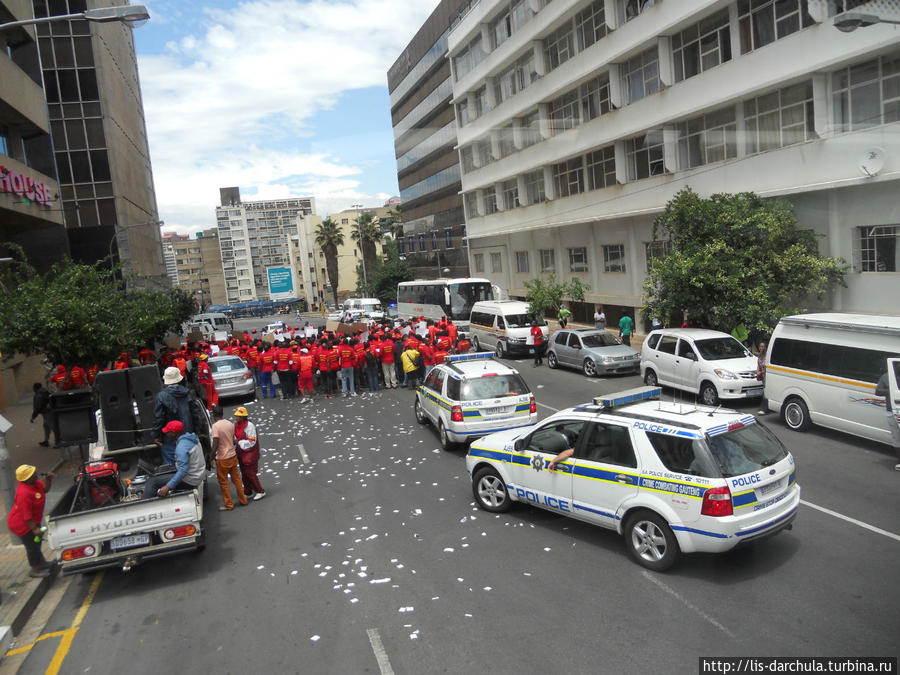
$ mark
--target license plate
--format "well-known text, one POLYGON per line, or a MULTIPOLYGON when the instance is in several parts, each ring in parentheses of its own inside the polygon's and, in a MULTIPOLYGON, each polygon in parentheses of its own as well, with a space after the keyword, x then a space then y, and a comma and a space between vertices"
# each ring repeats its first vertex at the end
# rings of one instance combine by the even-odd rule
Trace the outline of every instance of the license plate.
POLYGON ((515 409, 515 406, 504 406, 500 407, 496 407, 485 410, 487 416, 493 416, 508 415, 513 413, 515 409))
POLYGON ((136 535, 125 536, 112 539, 110 543, 110 547, 114 551, 122 550, 150 544, 150 534, 138 534, 136 535))
POLYGON ((748 395, 761 395, 763 392, 763 388, 751 388, 753 389, 748 389, 744 392, 748 395))
POLYGON ((778 480, 778 481, 756 488, 756 491, 762 496, 769 495, 779 490, 782 486, 782 480, 778 480))

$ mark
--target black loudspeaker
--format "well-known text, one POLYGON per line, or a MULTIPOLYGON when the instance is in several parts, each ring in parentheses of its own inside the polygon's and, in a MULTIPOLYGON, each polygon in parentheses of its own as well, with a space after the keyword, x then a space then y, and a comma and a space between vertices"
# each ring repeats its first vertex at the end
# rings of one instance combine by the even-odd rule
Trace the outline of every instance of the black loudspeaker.
POLYGON ((107 440, 108 450, 114 450, 135 446, 135 423, 133 407, 128 381, 127 371, 123 370, 99 372, 95 379, 95 385, 99 393, 99 406, 102 412, 102 417, 107 440))
POLYGON ((52 393, 50 397, 50 408, 53 413, 53 421, 56 440, 60 444, 65 445, 86 444, 97 441, 97 429, 92 400, 92 391, 86 388, 52 393))
POLYGON ((148 445, 152 443, 152 429, 154 418, 155 397, 162 388, 162 383, 157 366, 150 365, 128 369, 132 394, 137 407, 138 427, 136 434, 136 445, 148 445))

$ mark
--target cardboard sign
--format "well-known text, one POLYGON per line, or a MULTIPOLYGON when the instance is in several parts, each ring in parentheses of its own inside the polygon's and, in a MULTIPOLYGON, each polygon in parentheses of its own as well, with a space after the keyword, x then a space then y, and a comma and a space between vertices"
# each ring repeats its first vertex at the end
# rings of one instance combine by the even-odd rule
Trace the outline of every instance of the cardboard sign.
POLYGON ((243 331, 233 330, 232 333, 232 337, 242 342, 243 342, 244 338, 243 331))
POLYGON ((202 333, 198 332, 192 332, 187 335, 186 339, 188 343, 193 342, 199 342, 203 341, 203 337, 202 333))
POLYGON ((274 334, 267 334, 262 336, 262 341, 270 345, 274 344, 276 337, 274 334))
POLYGON ((327 321, 326 323, 325 330, 329 332, 334 332, 338 330, 341 325, 339 321, 327 321))
POLYGON ((227 331, 214 331, 214 342, 224 341, 228 339, 227 331))
POLYGON ((170 350, 175 351, 180 350, 181 346, 183 342, 182 338, 175 336, 177 337, 168 337, 164 339, 165 344, 170 350))
POLYGON ((359 331, 360 332, 364 332, 368 330, 368 324, 365 322, 354 322, 351 327, 351 333, 359 331))

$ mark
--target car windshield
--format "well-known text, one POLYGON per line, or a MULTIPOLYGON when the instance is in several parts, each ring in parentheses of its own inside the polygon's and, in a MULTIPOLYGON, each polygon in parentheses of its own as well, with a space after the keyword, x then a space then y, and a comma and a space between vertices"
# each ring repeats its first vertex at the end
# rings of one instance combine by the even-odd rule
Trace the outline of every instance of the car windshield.
MULTIPOLYGON (((505 315, 504 318, 506 322, 507 328, 518 328, 529 327, 535 318, 535 316, 531 314, 515 314, 511 315, 505 315)), ((547 325, 545 320, 541 318, 537 318, 537 323, 539 326, 543 326, 547 325)))
POLYGON ((209 365, 212 373, 228 373, 243 370, 245 366, 242 360, 236 356, 228 359, 214 360, 210 361, 209 365))
POLYGON ((608 332, 603 332, 580 336, 585 348, 593 348, 613 346, 622 344, 621 341, 612 334, 608 332))
POLYGON ((717 360, 739 358, 743 358, 750 355, 746 348, 734 338, 729 336, 724 337, 696 340, 695 344, 703 359, 708 360, 717 360))
POLYGON ((461 401, 469 401, 518 395, 530 393, 528 386, 519 374, 506 374, 504 375, 490 375, 464 381, 461 390, 461 401))
POLYGON ((787 452, 779 440, 765 427, 759 423, 753 423, 724 433, 706 438, 706 442, 716 463, 724 476, 729 477, 749 473, 773 465, 787 456, 787 452))

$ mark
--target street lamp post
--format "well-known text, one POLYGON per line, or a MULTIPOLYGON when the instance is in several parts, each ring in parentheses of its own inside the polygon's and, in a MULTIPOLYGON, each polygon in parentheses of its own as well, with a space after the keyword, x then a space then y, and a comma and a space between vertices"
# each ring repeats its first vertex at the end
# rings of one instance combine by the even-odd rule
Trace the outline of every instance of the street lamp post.
POLYGON ((838 14, 834 17, 833 24, 836 28, 842 32, 848 33, 862 27, 868 27, 880 23, 900 25, 900 17, 896 18, 887 18, 879 15, 853 11, 849 11, 838 14))
POLYGON ((135 23, 147 21, 150 17, 148 10, 142 5, 128 5, 91 9, 78 13, 27 19, 0 24, 0 32, 20 27, 53 22, 71 20, 85 20, 93 22, 112 22, 135 23))

